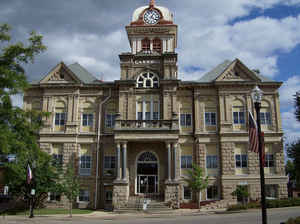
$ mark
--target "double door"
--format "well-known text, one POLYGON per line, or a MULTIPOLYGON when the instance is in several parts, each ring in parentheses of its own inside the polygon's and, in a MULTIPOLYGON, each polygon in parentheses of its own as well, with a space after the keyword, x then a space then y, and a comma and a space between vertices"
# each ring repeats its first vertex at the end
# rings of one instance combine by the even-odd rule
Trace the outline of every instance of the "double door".
POLYGON ((143 194, 154 194, 158 192, 158 176, 156 175, 138 175, 137 182, 137 192, 143 194))

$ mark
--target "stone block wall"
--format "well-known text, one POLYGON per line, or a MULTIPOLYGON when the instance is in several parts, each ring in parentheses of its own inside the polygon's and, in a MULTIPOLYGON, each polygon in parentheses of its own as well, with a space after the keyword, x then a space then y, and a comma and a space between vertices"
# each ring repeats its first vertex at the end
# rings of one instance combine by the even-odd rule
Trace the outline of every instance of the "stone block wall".
POLYGON ((114 209, 118 209, 118 208, 126 206, 127 201, 128 203, 129 191, 129 185, 126 183, 116 183, 115 181, 113 188, 113 207, 114 209))
POLYGON ((221 156, 220 160, 221 162, 221 174, 224 175, 235 175, 235 161, 234 150, 235 144, 233 143, 221 143, 221 150, 220 148, 221 156))

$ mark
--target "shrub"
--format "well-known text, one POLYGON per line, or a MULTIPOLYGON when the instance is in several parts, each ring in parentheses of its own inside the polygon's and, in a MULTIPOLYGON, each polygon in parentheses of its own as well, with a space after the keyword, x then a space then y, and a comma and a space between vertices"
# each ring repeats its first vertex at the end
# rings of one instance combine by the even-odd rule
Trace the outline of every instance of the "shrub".
POLYGON ((293 218, 289 218, 287 222, 284 223, 287 224, 300 224, 300 216, 294 219, 293 218))
POLYGON ((232 205, 227 208, 227 211, 233 211, 246 210, 247 208, 247 206, 242 204, 238 204, 236 205, 232 205))
POLYGON ((268 208, 274 208, 287 207, 296 206, 300 206, 300 199, 285 199, 281 200, 268 200, 266 201, 267 207, 268 208))

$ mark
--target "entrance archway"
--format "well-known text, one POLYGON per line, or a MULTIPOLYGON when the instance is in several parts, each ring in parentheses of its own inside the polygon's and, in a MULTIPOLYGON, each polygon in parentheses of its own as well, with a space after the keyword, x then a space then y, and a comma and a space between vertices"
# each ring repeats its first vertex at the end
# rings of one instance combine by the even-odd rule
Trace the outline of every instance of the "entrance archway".
POLYGON ((155 154, 151 152, 144 152, 138 156, 137 163, 137 186, 137 193, 140 194, 153 194, 158 193, 158 160, 155 154))

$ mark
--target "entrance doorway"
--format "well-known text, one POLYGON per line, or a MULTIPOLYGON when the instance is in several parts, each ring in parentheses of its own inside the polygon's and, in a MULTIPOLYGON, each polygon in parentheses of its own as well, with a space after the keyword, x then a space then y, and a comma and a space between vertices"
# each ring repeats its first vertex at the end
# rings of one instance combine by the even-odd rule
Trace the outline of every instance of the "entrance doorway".
POLYGON ((137 193, 142 194, 154 194, 158 193, 158 161, 155 155, 151 152, 143 152, 139 157, 137 161, 137 193))

